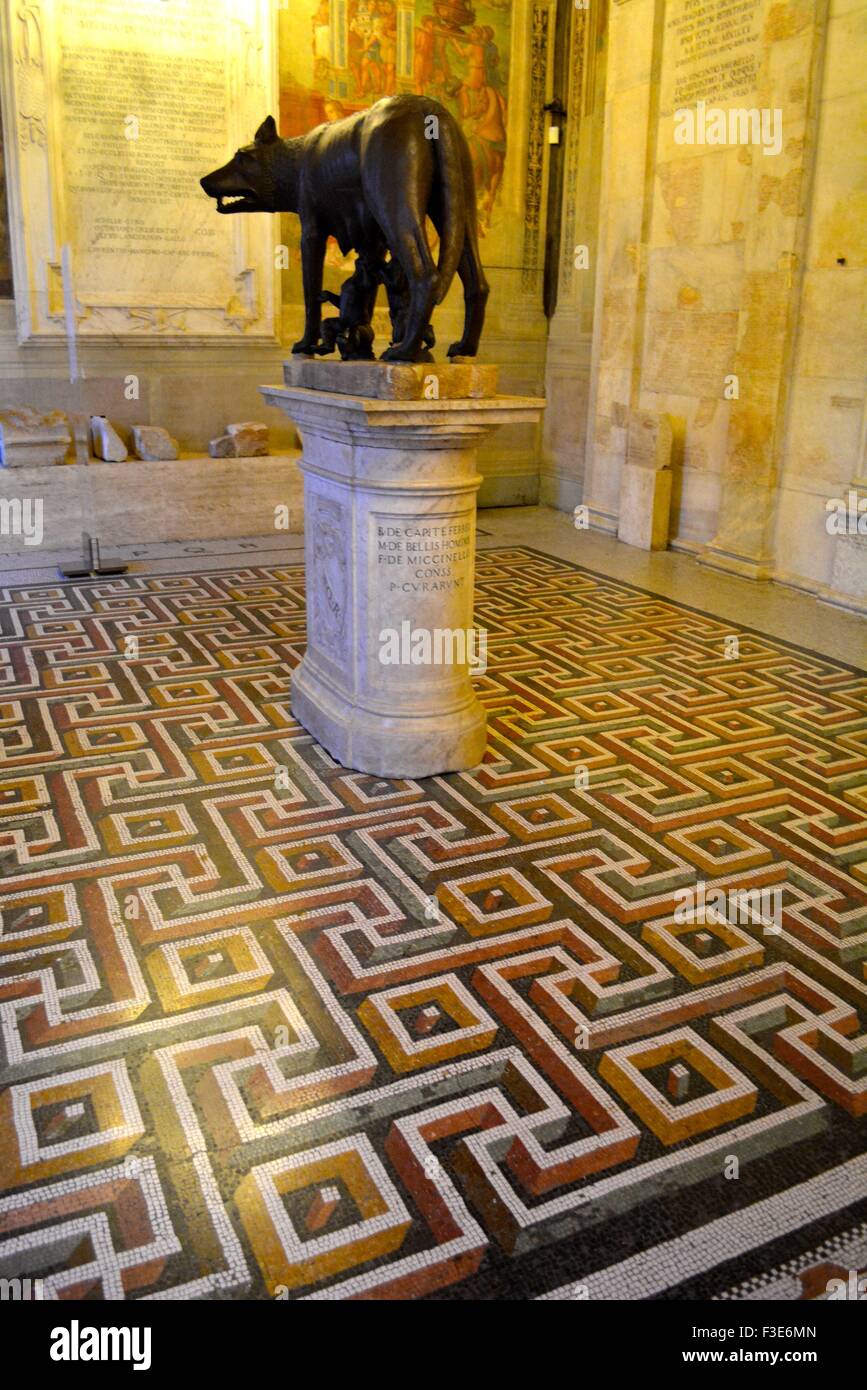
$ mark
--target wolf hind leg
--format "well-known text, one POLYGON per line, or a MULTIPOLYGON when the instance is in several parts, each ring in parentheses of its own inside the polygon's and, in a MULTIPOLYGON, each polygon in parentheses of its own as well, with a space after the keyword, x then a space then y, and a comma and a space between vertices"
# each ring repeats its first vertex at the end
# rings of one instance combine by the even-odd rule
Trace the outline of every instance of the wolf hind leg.
POLYGON ((457 271, 464 290, 465 315, 463 335, 460 340, 450 345, 447 352, 448 357, 461 356, 473 357, 477 354, 485 317, 486 305, 490 290, 481 262, 479 250, 474 178, 469 155, 465 153, 463 159, 463 168, 465 191, 465 232, 464 243, 457 271))
POLYGON ((378 226, 387 247, 406 279, 405 314, 400 341, 393 343, 383 355, 386 360, 414 361, 421 345, 440 287, 440 274, 431 254, 424 226, 433 188, 435 169, 434 153, 415 114, 411 111, 397 118, 384 119, 372 132, 364 151, 363 188, 368 207, 378 226))
MULTIPOLYGON (((439 274, 431 255, 421 222, 416 219, 414 226, 394 231, 393 236, 386 231, 392 253, 405 275, 408 288, 408 307, 402 323, 403 335, 401 340, 392 344, 383 354, 383 360, 414 361, 423 346, 423 341, 437 298, 439 286, 439 274)), ((402 219, 406 222, 406 208, 402 219)))
POLYGON ((402 333, 400 340, 393 343, 382 356, 384 360, 413 361, 420 349, 436 302, 440 283, 439 272, 431 254, 424 228, 425 209, 429 187, 416 188, 414 197, 407 199, 405 182, 395 179, 379 190, 377 213, 380 226, 397 267, 390 274, 395 302, 400 299, 402 311, 398 316, 402 333))

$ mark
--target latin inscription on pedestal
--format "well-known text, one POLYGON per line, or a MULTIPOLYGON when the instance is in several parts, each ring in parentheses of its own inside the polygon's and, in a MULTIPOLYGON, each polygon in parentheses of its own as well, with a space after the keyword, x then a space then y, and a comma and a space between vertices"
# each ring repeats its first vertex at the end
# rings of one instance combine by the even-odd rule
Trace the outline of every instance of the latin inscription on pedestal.
POLYGON ((387 520, 379 519, 376 525, 376 561, 380 572, 385 571, 387 592, 391 594, 422 595, 430 593, 448 594, 466 590, 473 535, 472 520, 468 517, 445 517, 408 522, 402 519, 387 520))
MULTIPOLYGON (((403 633, 406 641, 435 642, 444 631, 468 633, 472 626, 475 512, 388 514, 378 510, 369 516, 368 581, 372 600, 368 608, 368 639, 372 650, 379 650, 387 634, 403 633)), ((432 666, 424 663, 398 666, 383 663, 375 668, 375 685, 392 687, 399 669, 401 682, 427 694, 434 686, 454 681, 454 667, 435 661, 432 666)))

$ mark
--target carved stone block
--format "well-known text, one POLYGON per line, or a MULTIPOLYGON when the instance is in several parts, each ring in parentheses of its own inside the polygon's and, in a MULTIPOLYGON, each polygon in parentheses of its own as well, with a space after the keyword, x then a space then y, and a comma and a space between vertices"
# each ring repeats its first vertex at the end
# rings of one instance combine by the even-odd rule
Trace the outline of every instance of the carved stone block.
POLYGON ((621 472, 618 527, 618 539, 636 547, 651 550, 666 548, 668 544, 672 481, 670 466, 673 436, 673 423, 670 416, 632 410, 629 415, 627 441, 627 458, 621 472))
POLYGON ((63 463, 70 445, 71 435, 68 421, 61 412, 40 413, 28 407, 0 412, 0 464, 5 467, 51 465, 63 463))
POLYGON ((179 447, 177 442, 163 427, 148 425, 137 425, 132 427, 133 447, 138 458, 145 461, 176 460, 179 456, 179 447))
POLYGON ((225 434, 209 442, 209 455, 214 458, 238 458, 267 456, 269 449, 269 431, 266 425, 256 422, 242 422, 228 425, 225 434))
POLYGON ((254 457, 267 455, 269 446, 269 433, 267 425, 253 421, 228 424, 225 431, 234 443, 235 457, 254 457))
POLYGON ((93 452, 96 457, 105 461, 114 462, 121 462, 127 459, 127 450, 119 435, 105 416, 92 416, 90 421, 91 439, 93 452))

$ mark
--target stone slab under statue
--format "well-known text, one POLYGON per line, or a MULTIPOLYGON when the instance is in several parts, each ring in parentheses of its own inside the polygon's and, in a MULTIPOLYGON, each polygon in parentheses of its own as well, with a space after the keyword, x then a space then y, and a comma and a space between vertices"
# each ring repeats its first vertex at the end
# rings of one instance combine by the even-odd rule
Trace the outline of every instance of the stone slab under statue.
POLYGON ((287 385, 383 400, 460 399, 490 398, 497 394, 498 368, 495 364, 480 364, 469 358, 465 362, 431 363, 409 363, 339 360, 295 356, 284 364, 284 381, 287 385))

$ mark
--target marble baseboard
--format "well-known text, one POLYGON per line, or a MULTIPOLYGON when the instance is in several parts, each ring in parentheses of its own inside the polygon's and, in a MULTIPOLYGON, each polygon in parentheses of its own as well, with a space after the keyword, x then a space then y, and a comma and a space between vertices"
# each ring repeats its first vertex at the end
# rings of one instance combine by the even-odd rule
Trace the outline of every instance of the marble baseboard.
POLYGON ((762 561, 726 550, 710 542, 699 551, 697 557, 699 562, 728 574, 757 581, 767 581, 775 578, 772 561, 762 561))
POLYGON ((539 478, 537 472, 517 473, 499 473, 486 470, 484 460, 480 459, 479 464, 483 479, 479 489, 478 504, 480 509, 504 507, 536 505, 539 500, 539 478))
POLYGON ((584 502, 588 509, 588 529, 602 532, 616 537, 619 523, 619 517, 618 513, 604 509, 595 505, 591 502, 584 502))
POLYGON ((563 512, 574 513, 575 508, 581 503, 583 495, 583 476, 573 476, 557 471, 549 471, 542 469, 539 476, 539 503, 543 506, 548 506, 563 512))

